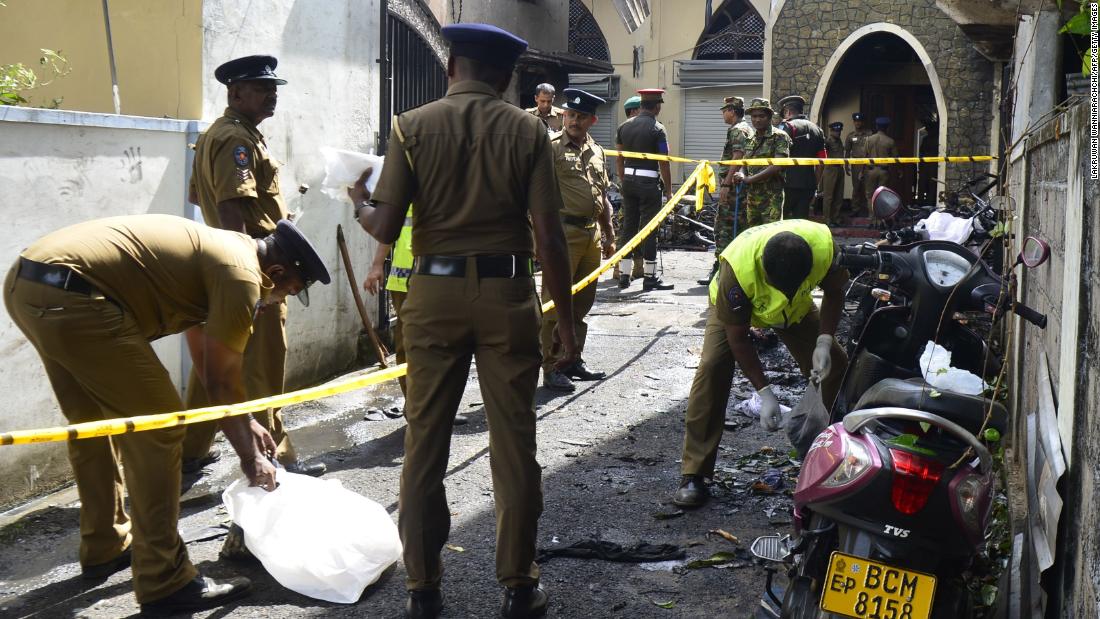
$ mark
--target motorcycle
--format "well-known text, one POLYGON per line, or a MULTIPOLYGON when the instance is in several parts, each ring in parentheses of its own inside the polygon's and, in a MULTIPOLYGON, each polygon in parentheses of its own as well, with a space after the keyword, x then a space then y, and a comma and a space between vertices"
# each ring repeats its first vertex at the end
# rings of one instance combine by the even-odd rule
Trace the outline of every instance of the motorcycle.
MULTIPOLYGON (((786 569, 787 586, 779 590, 769 569, 765 594, 755 616, 771 618, 854 617, 860 619, 919 619, 973 616, 974 602, 963 578, 984 547, 994 493, 993 459, 983 439, 988 428, 1004 433, 1008 412, 994 398, 935 389, 924 380, 919 357, 929 340, 952 350, 952 366, 989 376, 988 349, 967 327, 968 318, 980 312, 999 320, 1008 310, 1044 329, 1047 317, 1011 299, 1011 284, 967 248, 948 241, 923 241, 906 245, 866 245, 843 248, 836 261, 843 267, 871 269, 880 285, 879 303, 860 333, 827 428, 816 436, 804 460, 794 493, 793 535, 760 536, 751 546, 753 555, 786 569)), ((1028 237, 1016 262, 1030 269, 1049 258, 1050 247, 1040 239, 1028 237)))

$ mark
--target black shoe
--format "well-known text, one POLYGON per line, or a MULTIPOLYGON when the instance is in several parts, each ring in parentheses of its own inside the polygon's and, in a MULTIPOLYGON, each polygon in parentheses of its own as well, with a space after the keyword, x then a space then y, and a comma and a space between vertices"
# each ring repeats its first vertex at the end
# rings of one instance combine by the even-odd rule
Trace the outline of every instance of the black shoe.
POLYGON ((469 422, 467 416, 460 414, 456 414, 456 415, 453 421, 453 426, 458 426, 465 425, 469 422))
POLYGON ((113 559, 104 563, 95 565, 82 567, 82 579, 87 581, 100 580, 104 580, 114 574, 127 568, 131 565, 131 548, 128 547, 119 555, 113 559))
POLYGON ((443 607, 443 597, 441 591, 437 589, 431 589, 429 590, 410 590, 408 593, 405 614, 406 619, 434 619, 440 615, 443 607))
POLYGON ((575 391, 576 387, 568 376, 562 372, 557 370, 544 371, 544 379, 543 386, 547 389, 563 392, 571 392, 575 391))
POLYGON ((607 376, 605 372, 593 372, 588 370, 583 360, 579 360, 564 369, 560 372, 572 380, 581 381, 594 381, 603 379, 607 376))
POLYGON ((661 279, 651 276, 646 276, 643 281, 643 291, 664 290, 670 290, 675 288, 674 284, 664 284, 661 279))
POLYGON ((214 608, 247 595, 251 587, 251 583, 247 578, 239 577, 223 580, 217 580, 199 575, 180 589, 164 598, 148 603, 141 604, 141 612, 142 616, 162 617, 214 608))
POLYGON ((196 473, 200 471, 204 468, 220 460, 220 451, 215 448, 210 450, 205 456, 198 458, 183 458, 181 468, 183 474, 188 475, 196 473))
POLYGON ((541 617, 545 615, 547 609, 548 595, 538 584, 519 587, 506 587, 504 599, 501 609, 501 616, 507 619, 522 619, 532 617, 541 617))
POLYGON ((314 477, 319 477, 323 475, 327 472, 327 466, 323 463, 319 463, 307 464, 300 460, 288 465, 285 465, 285 469, 289 472, 314 477))
POLYGON ((630 284, 631 280, 631 276, 626 274, 619 275, 619 280, 618 284, 620 289, 626 289, 630 284))
POLYGON ((702 476, 698 475, 683 475, 681 483, 672 500, 674 504, 681 507, 694 508, 699 507, 706 503, 709 495, 709 492, 702 476))

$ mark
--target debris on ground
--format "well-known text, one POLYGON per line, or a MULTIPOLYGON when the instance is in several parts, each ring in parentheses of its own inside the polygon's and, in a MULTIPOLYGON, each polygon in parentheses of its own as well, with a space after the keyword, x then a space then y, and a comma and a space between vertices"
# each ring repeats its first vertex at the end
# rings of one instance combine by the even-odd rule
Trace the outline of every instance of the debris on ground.
POLYGON ((709 567, 713 567, 719 569, 747 567, 753 563, 753 557, 748 551, 740 548, 733 551, 724 551, 718 552, 705 559, 700 559, 688 562, 684 567, 687 569, 700 569, 709 567))
POLYGON ((708 535, 715 535, 724 539, 734 544, 738 544, 740 543, 738 538, 723 529, 716 529, 708 531, 708 535))
POLYGON ((601 540, 586 540, 562 547, 539 549, 536 562, 540 564, 554 557, 589 559, 596 559, 614 562, 636 563, 664 561, 682 559, 686 557, 685 551, 676 545, 668 544, 653 544, 642 542, 626 548, 619 544, 601 540))

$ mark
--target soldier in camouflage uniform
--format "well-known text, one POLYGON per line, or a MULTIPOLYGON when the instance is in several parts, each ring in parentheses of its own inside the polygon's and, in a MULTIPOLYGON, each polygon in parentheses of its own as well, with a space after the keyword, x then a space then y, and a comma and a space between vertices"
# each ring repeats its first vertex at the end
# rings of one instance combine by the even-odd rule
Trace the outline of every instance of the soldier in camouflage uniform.
MULTIPOLYGON (((733 174, 733 182, 741 185, 739 229, 743 230, 750 227, 783 219, 783 179, 780 165, 747 166, 733 174)), ((755 132, 745 145, 744 158, 786 158, 790 156, 791 138, 785 133, 775 128, 771 123, 774 112, 768 99, 755 98, 746 109, 755 132)))
MULTIPOLYGON (((718 173, 719 182, 721 186, 714 223, 715 260, 707 278, 696 281, 701 285, 708 285, 710 280, 717 271, 719 255, 735 237, 734 215, 737 196, 730 194, 733 186, 732 174, 739 166, 720 165, 718 173)), ((740 97, 732 96, 724 98, 724 105, 720 108, 725 122, 729 125, 721 160, 739 159, 743 157, 745 144, 754 131, 744 117, 744 100, 740 97)))

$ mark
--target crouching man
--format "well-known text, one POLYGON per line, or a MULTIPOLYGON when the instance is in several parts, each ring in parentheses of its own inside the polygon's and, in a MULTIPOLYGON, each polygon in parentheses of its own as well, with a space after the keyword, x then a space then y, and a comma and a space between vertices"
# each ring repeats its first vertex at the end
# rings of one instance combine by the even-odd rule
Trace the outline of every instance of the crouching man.
POLYGON ((744 231, 721 253, 718 273, 710 285, 710 308, 701 358, 689 396, 682 461, 682 480, 672 502, 683 507, 699 507, 709 498, 705 480, 713 476, 736 361, 761 398, 761 426, 772 432, 781 426, 780 405, 767 380, 749 334, 750 327, 769 327, 775 330, 799 365, 802 374, 820 383, 826 406, 831 405, 839 388, 848 358, 833 338, 842 312, 847 270, 833 267, 834 243, 828 226, 796 219, 757 226, 744 231), (819 286, 825 292, 819 316, 810 293, 819 286))
MULTIPOLYGON (((88 221, 50 233, 25 249, 11 268, 4 284, 4 300, 8 313, 41 358, 62 413, 71 424, 183 410, 179 394, 149 342, 185 330, 194 364, 214 405, 243 402, 242 358, 257 312, 274 311, 287 295, 303 294, 313 281, 330 282, 330 277, 309 241, 288 221, 279 221, 273 235, 258 239, 167 215, 141 215, 88 221)), ((85 580, 101 580, 131 565, 134 591, 144 614, 172 614, 219 606, 248 592, 251 583, 243 577, 221 581, 202 577, 191 562, 178 531, 181 455, 185 426, 68 441, 69 456, 81 501, 80 560, 85 580), (130 501, 129 515, 124 506, 120 458, 130 501)), ((269 459, 277 448, 270 434, 248 415, 223 419, 220 426, 240 458, 242 470, 253 485, 274 491, 276 471, 269 459)))

